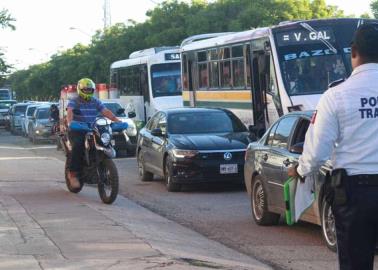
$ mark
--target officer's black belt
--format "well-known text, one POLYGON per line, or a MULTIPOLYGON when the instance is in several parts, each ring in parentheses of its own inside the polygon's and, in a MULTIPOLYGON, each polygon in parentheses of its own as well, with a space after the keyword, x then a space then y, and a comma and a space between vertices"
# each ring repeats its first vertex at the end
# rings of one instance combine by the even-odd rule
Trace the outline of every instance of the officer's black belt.
POLYGON ((358 185, 374 186, 378 186, 378 174, 363 174, 359 175, 354 175, 348 176, 348 181, 352 181, 354 184, 358 185))

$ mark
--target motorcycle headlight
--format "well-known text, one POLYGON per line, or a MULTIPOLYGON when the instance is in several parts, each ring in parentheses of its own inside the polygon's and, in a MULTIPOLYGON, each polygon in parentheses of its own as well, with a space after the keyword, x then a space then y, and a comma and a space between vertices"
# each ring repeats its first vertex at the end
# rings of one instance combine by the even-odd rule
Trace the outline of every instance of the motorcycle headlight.
POLYGON ((179 158, 192 158, 198 154, 198 151, 196 150, 185 150, 177 149, 173 149, 172 152, 174 156, 174 157, 179 158))
POLYGON ((135 136, 137 135, 137 131, 136 126, 132 125, 129 125, 126 130, 126 134, 129 136, 135 136))
POLYGON ((106 146, 109 145, 110 141, 111 141, 111 137, 109 133, 105 133, 101 134, 101 139, 102 143, 106 146))

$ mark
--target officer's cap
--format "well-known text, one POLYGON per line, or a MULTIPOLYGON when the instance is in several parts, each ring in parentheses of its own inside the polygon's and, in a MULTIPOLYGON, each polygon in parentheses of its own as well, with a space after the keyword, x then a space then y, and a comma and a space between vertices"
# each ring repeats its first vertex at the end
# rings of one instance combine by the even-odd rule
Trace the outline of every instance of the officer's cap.
POLYGON ((360 55, 369 59, 378 59, 378 24, 374 23, 369 23, 361 25, 354 34, 351 45, 354 45, 360 55))

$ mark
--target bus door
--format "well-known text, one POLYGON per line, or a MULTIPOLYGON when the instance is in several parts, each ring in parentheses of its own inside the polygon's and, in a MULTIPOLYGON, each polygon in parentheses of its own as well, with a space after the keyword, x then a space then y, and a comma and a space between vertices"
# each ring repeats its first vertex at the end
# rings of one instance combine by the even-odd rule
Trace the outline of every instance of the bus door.
POLYGON ((266 103, 267 99, 266 91, 267 89, 267 70, 269 70, 269 57, 264 50, 252 51, 252 54, 252 91, 252 95, 253 117, 254 123, 253 130, 255 134, 260 138, 264 133, 267 127, 267 122, 269 122, 266 103))

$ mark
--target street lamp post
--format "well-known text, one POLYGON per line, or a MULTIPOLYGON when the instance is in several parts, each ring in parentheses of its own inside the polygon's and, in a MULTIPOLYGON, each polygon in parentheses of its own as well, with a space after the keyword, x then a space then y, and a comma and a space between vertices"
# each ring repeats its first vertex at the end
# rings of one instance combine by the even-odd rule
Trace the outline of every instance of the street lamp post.
POLYGON ((89 37, 91 37, 91 35, 79 28, 74 27, 70 27, 69 30, 76 30, 89 37))

